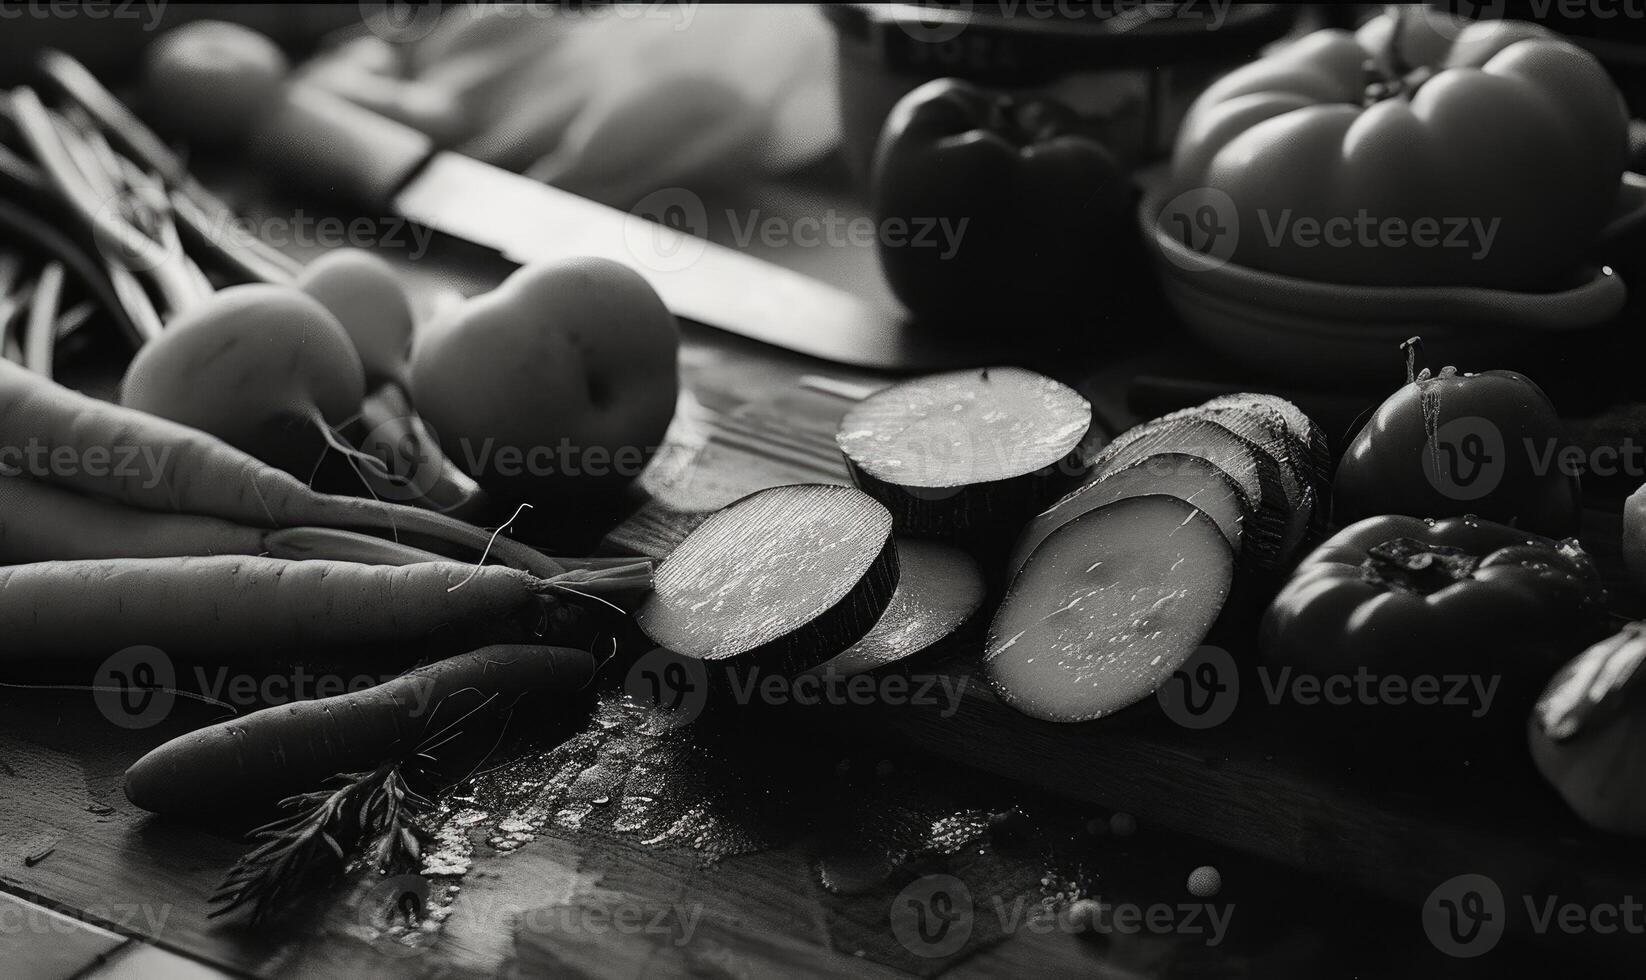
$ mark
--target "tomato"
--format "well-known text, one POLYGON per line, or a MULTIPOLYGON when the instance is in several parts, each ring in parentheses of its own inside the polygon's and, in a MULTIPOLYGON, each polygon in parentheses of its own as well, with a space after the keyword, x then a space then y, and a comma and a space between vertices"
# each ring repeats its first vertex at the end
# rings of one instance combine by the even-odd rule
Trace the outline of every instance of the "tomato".
POLYGON ((1087 317, 1100 308, 1104 284, 1130 278, 1121 270, 1137 260, 1130 186, 1114 157, 1075 114, 1055 102, 989 92, 958 79, 938 79, 909 92, 888 117, 878 145, 871 176, 871 201, 879 226, 879 262, 896 296, 917 316, 938 321, 975 322, 988 317, 1010 316, 1015 324, 1033 325, 1036 316, 1063 320, 1087 317))
POLYGON ((1559 417, 1543 390, 1529 379, 1510 370, 1463 374, 1448 366, 1433 376, 1426 370, 1414 376, 1408 367, 1409 382, 1384 402, 1349 446, 1338 468, 1333 493, 1333 520, 1340 525, 1383 513, 1435 518, 1471 514, 1560 538, 1577 532, 1581 515, 1580 475, 1566 456, 1559 417))
POLYGON ((1433 678, 1434 704, 1376 698, 1340 705, 1321 705, 1320 716, 1356 725, 1371 723, 1378 738, 1394 738, 1399 725, 1417 721, 1416 730, 1519 735, 1535 694, 1566 659, 1605 632, 1605 590, 1590 559, 1573 540, 1559 542, 1471 516, 1436 521, 1384 515, 1355 523, 1328 540, 1301 564, 1267 610, 1261 629, 1261 655, 1270 685, 1278 684, 1279 671, 1320 679, 1368 673, 1379 684, 1392 677, 1415 695, 1420 678, 1433 678))
POLYGON ((1562 282, 1578 267, 1614 208, 1628 152, 1627 113, 1619 93, 1596 58, 1536 25, 1510 21, 1455 22, 1435 15, 1376 18, 1356 33, 1318 31, 1217 81, 1202 94, 1185 118, 1174 150, 1174 178, 1184 188, 1209 189, 1181 196, 1181 214, 1168 204, 1161 225, 1175 231, 1194 227, 1186 242, 1205 251, 1233 240, 1227 259, 1254 268, 1321 281, 1377 285, 1474 285, 1521 290, 1562 282))

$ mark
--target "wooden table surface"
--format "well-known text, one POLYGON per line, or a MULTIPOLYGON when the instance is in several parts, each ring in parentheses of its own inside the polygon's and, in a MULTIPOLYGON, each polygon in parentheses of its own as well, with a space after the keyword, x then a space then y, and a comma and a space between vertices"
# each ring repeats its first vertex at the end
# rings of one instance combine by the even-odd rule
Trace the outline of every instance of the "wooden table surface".
MULTIPOLYGON (((0 690, 0 890, 0 974, 35 977, 243 975, 337 977, 605 976, 1188 975, 1498 975, 1507 955, 1529 964, 1543 953, 1510 943, 1490 962, 1445 959, 1426 940, 1417 909, 1333 872, 1331 859, 1299 868, 1237 838, 1213 841, 1183 835, 1167 799, 1199 799, 1197 785, 1220 769, 1219 752, 1189 751, 1179 768, 1110 786, 1091 784, 1093 769, 1055 764, 1059 752, 1104 753, 1101 732, 1064 742, 1040 729, 1019 731, 981 707, 974 727, 869 711, 759 712, 711 727, 701 752, 735 771, 745 794, 789 802, 767 806, 761 845, 715 861, 690 846, 657 846, 599 819, 547 821, 523 846, 500 851, 481 842, 440 927, 405 942, 384 939, 381 882, 359 879, 318 895, 288 920, 256 928, 208 920, 205 899, 244 846, 232 828, 195 826, 149 817, 127 804, 121 791, 122 771, 148 748, 210 717, 183 703, 158 727, 126 731, 104 720, 86 693, 0 690), (1066 893, 1070 879, 1114 902, 1141 908, 1189 903, 1184 881, 1192 867, 1217 865, 1227 885, 1212 904, 1230 909, 1228 935, 1215 946, 1187 927, 1096 939, 1010 913, 1066 893), (919 857, 838 892, 824 887, 821 874, 862 857, 841 851, 838 821, 850 821, 862 805, 984 826, 955 849, 919 857), (903 885, 922 874, 948 874, 972 888, 972 939, 950 956, 896 940, 889 919, 903 885), (1026 844, 986 818, 1015 808, 1032 818, 1026 844), (1133 835, 1098 834, 1116 811, 1136 807, 1143 817, 1133 835), (667 928, 619 928, 623 914, 667 928)), ((646 479, 657 498, 608 539, 608 549, 659 551, 699 514, 761 485, 845 478, 818 443, 827 438, 833 385, 873 385, 881 380, 688 326, 681 360, 686 389, 675 437, 691 465, 646 479)), ((1115 425, 1126 420, 1124 381, 1133 368, 1116 366, 1106 340, 1028 359, 1059 364, 1115 425)), ((443 241, 411 270, 419 281, 473 293, 507 271, 469 246, 443 241)), ((825 277, 880 291, 869 253, 828 249, 774 256, 825 277)), ((774 190, 759 206, 797 212, 854 205, 836 185, 774 190)), ((1314 839, 1357 824, 1323 812, 1273 814, 1276 825, 1314 839)), ((973 649, 962 641, 937 663, 964 675, 973 649)), ((1237 819, 1265 821, 1262 799, 1237 819)))

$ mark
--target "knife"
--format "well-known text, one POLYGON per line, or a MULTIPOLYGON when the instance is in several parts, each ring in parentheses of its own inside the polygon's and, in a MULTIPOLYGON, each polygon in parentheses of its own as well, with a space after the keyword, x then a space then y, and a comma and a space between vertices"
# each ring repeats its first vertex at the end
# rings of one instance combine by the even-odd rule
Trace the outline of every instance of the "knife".
POLYGON ((918 329, 903 313, 876 305, 837 287, 635 214, 603 205, 494 166, 436 148, 425 134, 314 85, 288 81, 261 117, 249 123, 248 160, 276 171, 280 180, 335 197, 363 213, 394 214, 443 233, 483 245, 520 264, 592 255, 618 261, 641 273, 678 317, 824 360, 860 368, 897 371, 929 370, 987 362, 976 342, 962 342, 953 332, 918 329))

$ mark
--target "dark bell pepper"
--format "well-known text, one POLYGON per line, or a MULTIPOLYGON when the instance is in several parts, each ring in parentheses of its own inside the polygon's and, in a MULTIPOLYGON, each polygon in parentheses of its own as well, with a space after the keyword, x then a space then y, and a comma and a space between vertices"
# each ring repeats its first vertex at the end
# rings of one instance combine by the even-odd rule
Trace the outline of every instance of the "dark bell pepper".
MULTIPOLYGON (((1313 715, 1370 727, 1366 734, 1393 739, 1442 731, 1463 737, 1521 732, 1532 700, 1562 663, 1606 632, 1605 589, 1590 559, 1573 540, 1558 541, 1469 516, 1439 520, 1384 515, 1353 524, 1323 544, 1302 563, 1268 609, 1262 625, 1261 647, 1264 678, 1271 690, 1290 690, 1297 675, 1317 679, 1370 675, 1373 681, 1357 689, 1347 704, 1316 703, 1313 715), (1394 700, 1379 693, 1384 678, 1391 678, 1402 695, 1394 700), (1411 696, 1420 678, 1428 685, 1428 705, 1411 696)), ((1499 745, 1504 755, 1516 755, 1522 740, 1510 736, 1499 745)))
POLYGON ((1058 102, 990 92, 958 79, 938 79, 911 91, 890 113, 879 140, 871 176, 871 201, 879 224, 880 264, 895 295, 919 318, 945 324, 988 324, 997 317, 1010 316, 1009 329, 1018 330, 1038 316, 1059 324, 1098 320, 1112 297, 1104 286, 1134 280, 1141 253, 1131 212, 1131 186, 1120 165, 1099 139, 1095 128, 1058 102))

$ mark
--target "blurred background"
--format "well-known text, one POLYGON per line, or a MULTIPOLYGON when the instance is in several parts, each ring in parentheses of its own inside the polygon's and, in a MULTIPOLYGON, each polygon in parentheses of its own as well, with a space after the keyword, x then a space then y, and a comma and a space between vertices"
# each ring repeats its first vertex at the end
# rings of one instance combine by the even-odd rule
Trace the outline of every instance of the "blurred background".
MULTIPOLYGON (((900 96, 928 78, 957 75, 1001 87, 1053 95, 1084 116, 1104 120, 1111 143, 1135 164, 1163 156, 1185 106, 1210 78, 1285 35, 1330 24, 1349 26, 1379 9, 1377 5, 1185 4, 1059 4, 1045 17, 1002 17, 1006 5, 964 3, 775 5, 482 3, 184 4, 150 1, 84 5, 79 16, 30 16, 28 4, 14 4, 0 31, 0 85, 24 80, 32 53, 47 45, 64 49, 112 83, 135 77, 146 44, 165 31, 197 19, 237 20, 276 39, 307 79, 415 125, 465 154, 527 173, 614 205, 627 206, 655 187, 735 182, 840 161, 860 181, 885 114, 900 96)), ((1434 4, 1462 15, 1538 20, 1578 40, 1609 67, 1637 115, 1646 91, 1646 21, 1614 16, 1608 5, 1498 2, 1434 4)))

